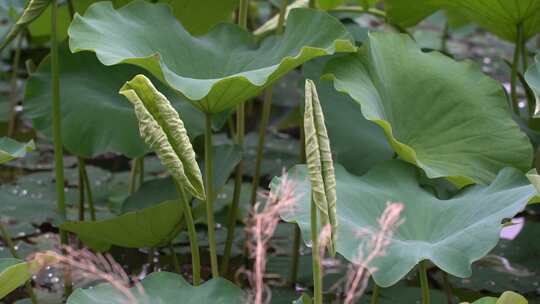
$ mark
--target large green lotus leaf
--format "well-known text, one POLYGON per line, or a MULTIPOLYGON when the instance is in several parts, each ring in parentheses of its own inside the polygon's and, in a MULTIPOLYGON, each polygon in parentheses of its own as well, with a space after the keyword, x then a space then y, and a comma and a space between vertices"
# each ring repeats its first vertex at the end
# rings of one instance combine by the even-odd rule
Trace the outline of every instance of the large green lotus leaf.
POLYGON ((131 248, 149 247, 153 247, 165 244, 175 237, 180 232, 183 216, 183 210, 182 205, 178 200, 166 201, 148 208, 128 212, 113 218, 93 222, 89 221, 79 222, 67 222, 59 226, 64 230, 77 234, 80 239, 91 248, 101 251, 106 250, 112 245, 131 248))
POLYGON ((330 82, 326 81, 315 80, 320 78, 323 68, 329 58, 319 59, 311 61, 304 65, 303 73, 306 78, 314 79, 319 97, 324 114, 325 122, 330 140, 332 153, 335 160, 346 168, 351 173, 359 175, 366 173, 370 168, 379 163, 386 160, 392 159, 394 152, 385 137, 383 129, 378 125, 364 118, 359 105, 347 95, 336 91, 330 82))
POLYGON ((32 140, 26 143, 21 143, 7 137, 0 137, 0 164, 7 162, 16 158, 20 158, 25 156, 27 152, 33 151, 35 149, 35 145, 32 140))
MULTIPOLYGON (((471 276, 471 263, 486 255, 498 242, 502 219, 510 218, 523 209, 529 200, 536 192, 522 173, 512 168, 504 168, 490 186, 475 185, 461 191, 451 199, 441 200, 419 185, 419 173, 413 165, 397 160, 392 160, 377 166, 361 177, 350 174, 342 166, 336 166, 338 223, 337 252, 352 262, 357 257, 358 247, 363 240, 358 237, 360 231, 376 232, 378 228, 377 219, 389 202, 401 202, 406 206, 401 216, 405 222, 396 230, 386 255, 375 259, 372 265, 378 269, 372 276, 378 285, 385 287, 395 284, 417 265, 421 260, 429 260, 443 270, 455 276, 466 277, 471 276)), ((298 223, 307 244, 310 239, 310 185, 307 179, 307 168, 300 164, 289 171, 289 179, 296 184, 296 195, 300 198, 292 212, 281 214, 285 221, 298 223)), ((274 190, 278 180, 273 181, 274 190)))
POLYGON ((439 9, 444 8, 449 9, 453 12, 462 15, 468 19, 473 21, 500 37, 510 41, 515 41, 517 37, 517 28, 518 24, 523 24, 523 33, 526 39, 533 37, 536 33, 540 32, 540 2, 536 0, 425 0, 386 0, 389 20, 394 23, 407 27, 415 25, 439 9))
POLYGON ((524 38, 527 40, 540 32, 540 1, 536 0, 477 0, 473 1, 467 0, 446 0, 448 7, 457 9, 465 16, 491 32, 504 39, 511 41, 517 41, 517 24, 522 24, 524 38))
MULTIPOLYGON (((135 287, 130 288, 133 295, 143 303, 175 304, 179 303, 186 304, 220 304, 243 303, 245 295, 243 291, 232 283, 224 279, 220 278, 213 279, 195 287, 191 285, 180 275, 174 273, 164 272, 154 272, 147 276, 142 282, 142 287, 145 289, 143 294, 135 287)), ((121 292, 114 288, 109 284, 101 284, 92 288, 84 289, 78 288, 68 299, 66 304, 121 304, 126 303, 126 298, 121 292)))
POLYGON ((194 102, 203 112, 214 113, 221 112, 259 94, 263 89, 294 68, 313 58, 337 52, 351 51, 355 49, 350 40, 350 35, 338 20, 323 12, 307 9, 295 9, 289 15, 286 32, 280 37, 273 36, 265 39, 259 47, 251 34, 233 24, 220 24, 205 36, 192 37, 173 16, 168 6, 136 0, 116 11, 110 2, 101 2, 94 5, 87 10, 84 16, 77 15, 69 28, 70 47, 73 52, 89 50, 94 51, 101 62, 106 65, 125 63, 133 64, 143 67, 194 102), (168 29, 157 34, 155 29, 168 29))
POLYGON ((10 258, 0 258, 0 300, 17 288, 25 283, 31 276, 28 263, 18 259, 10 258))
POLYGON ((486 184, 493 180, 499 171, 506 166, 516 167, 525 172, 532 162, 532 147, 527 137, 512 119, 505 94, 500 84, 487 76, 469 62, 459 63, 437 52, 425 53, 406 35, 386 33, 370 33, 368 42, 357 53, 332 60, 327 65, 328 77, 333 79, 335 88, 350 95, 361 107, 364 117, 383 127, 389 142, 401 158, 422 168, 430 178, 446 177, 459 185, 474 183, 486 184))
MULTIPOLYGON (((62 110, 62 131, 63 143, 67 150, 79 156, 90 157, 107 152, 115 152, 124 154, 130 157, 140 157, 149 150, 139 135, 138 123, 132 105, 122 96, 117 93, 125 82, 143 71, 137 67, 127 65, 108 67, 101 65, 94 55, 85 53, 72 54, 65 45, 60 50, 60 73, 62 110)), ((25 116, 32 119, 34 128, 48 135, 52 135, 52 112, 50 104, 52 91, 50 71, 50 57, 47 57, 29 79, 26 86, 24 102, 25 110, 25 116)), ((191 138, 200 134, 204 131, 204 117, 197 109, 187 102, 176 92, 162 85, 157 88, 169 98, 183 120, 191 138)))

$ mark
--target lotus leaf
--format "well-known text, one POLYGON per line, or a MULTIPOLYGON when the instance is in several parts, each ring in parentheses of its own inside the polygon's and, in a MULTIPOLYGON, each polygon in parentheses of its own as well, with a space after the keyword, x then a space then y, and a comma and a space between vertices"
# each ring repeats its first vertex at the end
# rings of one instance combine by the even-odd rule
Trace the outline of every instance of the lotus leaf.
MULTIPOLYGON (((144 303, 142 299, 147 299, 148 303, 177 304, 181 298, 181 303, 186 304, 219 304, 242 303, 244 296, 242 290, 227 280, 219 278, 211 280, 197 287, 191 286, 184 278, 177 274, 166 272, 156 272, 151 274, 142 281, 142 286, 144 289, 144 294, 140 294, 136 287, 131 288, 133 295, 144 303)), ((85 289, 77 289, 68 299, 67 304, 125 304, 126 298, 122 293, 115 289, 109 284, 102 284, 93 288, 85 289)))
POLYGON ((517 28, 520 23, 523 27, 523 32, 525 39, 529 39, 540 31, 540 2, 536 0, 474 0, 476 1, 465 0, 386 0, 388 7, 388 16, 391 21, 400 25, 408 27, 415 25, 429 15, 442 8, 449 10, 477 23, 491 32, 506 40, 512 41, 516 41, 517 35, 517 28))
POLYGON ((391 145, 401 158, 422 168, 430 178, 445 177, 461 186, 473 183, 489 184, 503 167, 512 166, 526 172, 532 162, 532 147, 526 135, 522 132, 512 118, 505 94, 501 86, 468 62, 457 62, 437 52, 425 53, 407 36, 402 34, 370 33, 368 42, 357 53, 332 60, 327 65, 328 78, 333 79, 335 88, 350 95, 361 107, 364 117, 382 126, 391 145))
POLYGON ((113 245, 131 248, 149 247, 153 247, 166 244, 171 240, 180 232, 183 216, 183 210, 181 202, 176 201, 166 201, 151 207, 128 212, 113 218, 92 222, 88 221, 80 222, 66 222, 60 226, 64 230, 77 234, 80 239, 93 249, 101 251, 107 250, 113 245))
POLYGON ((84 16, 77 15, 69 29, 70 47, 73 52, 89 50, 94 51, 101 62, 106 65, 125 63, 141 66, 192 101, 201 110, 208 113, 216 113, 224 111, 259 94, 263 89, 294 68, 313 58, 337 52, 345 52, 355 50, 348 32, 335 18, 323 12, 307 9, 295 9, 290 13, 285 33, 279 37, 273 36, 266 39, 258 47, 253 36, 236 25, 228 24, 219 25, 206 35, 198 37, 191 36, 174 17, 169 7, 158 4, 151 4, 144 1, 135 1, 115 11, 110 2, 97 3, 87 10, 84 16), (156 28, 169 29, 157 36, 155 32, 156 28))
MULTIPOLYGON (((125 98, 119 95, 118 91, 126 81, 143 72, 140 68, 124 65, 125 66, 106 67, 100 64, 93 54, 71 54, 66 46, 62 46, 59 51, 61 93, 62 111, 62 135, 64 145, 68 151, 80 156, 89 157, 108 152, 114 152, 121 153, 129 157, 139 157, 147 153, 148 149, 138 132, 137 121, 133 108, 125 98)), ((47 135, 52 134, 52 111, 50 106, 51 90, 50 57, 47 57, 39 66, 36 72, 32 74, 26 85, 24 101, 24 113, 25 117, 32 119, 33 127, 47 135)), ((191 137, 202 134, 204 125, 203 116, 200 112, 175 92, 163 86, 156 87, 167 96, 179 113, 191 137)))
MULTIPOLYGON (((490 186, 475 185, 464 189, 452 198, 447 200, 440 199, 418 185, 419 173, 415 167, 403 161, 391 160, 377 166, 361 177, 350 174, 342 166, 336 166, 337 192, 337 217, 339 221, 336 251, 350 261, 354 261, 357 257, 359 244, 364 241, 358 237, 361 231, 375 233, 378 228, 377 219, 385 208, 388 202, 401 202, 406 206, 402 215, 404 222, 395 232, 386 255, 375 259, 372 266, 378 269, 372 276, 379 286, 388 287, 399 281, 422 260, 430 260, 437 266, 450 274, 460 277, 467 277, 471 275, 471 263, 485 256, 498 242, 503 219, 512 217, 526 206, 527 202, 536 192, 522 173, 512 168, 504 168, 490 186)), ((289 222, 295 222, 300 226, 305 242, 310 243, 310 195, 311 187, 307 179, 307 168, 303 165, 298 165, 289 171, 289 179, 296 184, 296 194, 299 199, 293 211, 282 213, 283 219, 289 222)), ((277 181, 272 182, 275 187, 277 181)))

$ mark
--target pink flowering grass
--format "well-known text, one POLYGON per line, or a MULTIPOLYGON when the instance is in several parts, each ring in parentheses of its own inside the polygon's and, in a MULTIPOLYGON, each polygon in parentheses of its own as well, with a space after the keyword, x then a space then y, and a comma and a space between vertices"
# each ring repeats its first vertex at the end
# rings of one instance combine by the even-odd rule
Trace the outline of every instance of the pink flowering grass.
POLYGON ((369 276, 378 270, 370 265, 378 257, 386 256, 386 250, 391 243, 391 239, 395 231, 404 221, 399 217, 404 208, 403 203, 389 203, 378 220, 379 230, 374 232, 368 231, 361 231, 359 235, 362 238, 368 236, 368 239, 360 244, 355 261, 350 264, 345 285, 346 295, 344 304, 348 304, 355 303, 362 295, 367 287, 369 276))
POLYGON ((253 271, 247 274, 249 280, 253 290, 249 298, 248 302, 258 304, 269 303, 271 296, 270 290, 266 286, 264 282, 267 259, 267 254, 269 243, 280 221, 280 213, 286 211, 292 210, 298 198, 295 194, 295 184, 288 179, 285 173, 281 179, 280 183, 275 192, 268 192, 263 195, 266 203, 263 206, 260 202, 256 204, 251 212, 250 221, 249 219, 247 230, 249 236, 248 245, 250 256, 255 261, 253 271))

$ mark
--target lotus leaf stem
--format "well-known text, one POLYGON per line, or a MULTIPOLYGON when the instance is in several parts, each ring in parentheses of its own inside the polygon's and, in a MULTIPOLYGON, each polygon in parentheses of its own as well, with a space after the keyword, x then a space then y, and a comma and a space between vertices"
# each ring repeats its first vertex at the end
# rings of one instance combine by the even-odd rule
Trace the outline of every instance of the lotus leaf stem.
POLYGON ((516 30, 517 34, 516 39, 514 51, 513 60, 511 68, 511 79, 510 86, 511 84, 510 92, 512 104, 512 107, 515 113, 519 115, 519 101, 517 93, 517 82, 518 78, 519 66, 522 45, 523 33, 523 27, 522 23, 518 23, 516 30))
POLYGON ((312 263, 313 273, 314 295, 314 304, 322 304, 323 302, 322 295, 323 297, 322 288, 322 284, 321 265, 319 249, 318 234, 318 223, 317 218, 318 208, 314 201, 312 201, 311 206, 311 229, 312 251, 312 263))
POLYGON ((17 112, 16 114, 18 83, 18 69, 20 62, 22 47, 23 38, 23 34, 21 33, 17 36, 16 47, 12 67, 10 85, 10 112, 8 126, 8 137, 12 137, 14 135, 17 123, 17 112))
POLYGON ((212 277, 215 278, 219 277, 219 269, 217 257, 214 214, 213 203, 214 198, 213 187, 213 163, 212 156, 213 158, 212 137, 212 121, 210 113, 205 113, 206 118, 205 121, 205 167, 206 193, 206 209, 207 217, 208 237, 210 253, 210 257, 212 277))
MULTIPOLYGON (((57 210, 60 216, 61 221, 65 221, 67 217, 65 204, 64 179, 63 150, 61 127, 60 83, 58 51, 57 26, 57 0, 52 0, 50 4, 51 6, 51 51, 50 55, 51 61, 52 87, 52 114, 53 134, 54 148, 55 170, 55 179, 57 199, 57 210)), ((70 295, 72 291, 70 269, 64 270, 64 296, 70 295)), ((66 231, 60 229, 61 245, 68 245, 68 236, 66 231)))
POLYGON ((298 272, 299 264, 299 253, 301 241, 301 235, 300 228, 295 223, 294 228, 294 234, 292 250, 292 254, 290 271, 289 275, 288 286, 293 287, 294 287, 297 281, 298 272))
POLYGON ((84 165, 84 160, 80 157, 78 157, 78 172, 79 204, 79 221, 84 221, 85 217, 85 200, 84 202, 85 196, 85 186, 83 169, 84 165))
MULTIPOLYGON (((179 198, 183 207, 184 211, 184 217, 187 227, 190 244, 191 253, 192 257, 193 279, 193 283, 195 286, 201 284, 201 266, 199 249, 197 235, 194 222, 191 208, 190 201, 183 188, 179 183, 175 181, 175 184, 180 197, 179 198)), ((170 248, 173 255, 173 260, 178 273, 180 273, 179 269, 178 262, 174 249, 171 243, 170 248)))
POLYGON ((428 261, 424 260, 419 263, 419 274, 420 282, 422 293, 422 304, 429 304, 430 302, 430 295, 428 278, 427 273, 427 262, 428 261))
MULTIPOLYGON (((169 243, 169 248, 174 266, 175 267, 175 271, 179 274, 181 274, 181 269, 179 261, 175 250, 172 242, 169 243)), ((193 281, 195 281, 195 276, 193 276, 193 281)), ((194 285, 198 285, 196 284, 194 283, 194 285)), ((195 269, 194 267, 193 269, 195 269)))
POLYGON ((86 197, 87 200, 90 213, 90 217, 92 221, 96 221, 96 213, 94 205, 92 189, 91 183, 89 179, 84 158, 81 158, 82 169, 83 177, 83 181, 85 189, 86 197))

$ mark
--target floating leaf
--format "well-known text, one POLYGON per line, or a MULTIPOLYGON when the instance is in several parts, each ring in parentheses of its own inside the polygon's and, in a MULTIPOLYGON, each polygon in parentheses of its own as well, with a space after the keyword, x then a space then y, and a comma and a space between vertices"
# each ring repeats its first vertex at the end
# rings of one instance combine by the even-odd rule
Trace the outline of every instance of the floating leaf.
POLYGON ((106 65, 125 63, 133 64, 143 67, 191 100, 201 110, 208 113, 217 113, 229 109, 257 95, 266 87, 296 67, 313 58, 337 52, 353 51, 355 48, 345 27, 335 18, 323 12, 307 9, 295 9, 290 13, 285 33, 279 37, 273 36, 264 40, 260 46, 256 45, 252 35, 234 24, 220 24, 203 37, 192 37, 174 17, 167 6, 139 1, 134 1, 116 11, 110 2, 97 3, 87 10, 84 16, 77 15, 69 29, 70 47, 73 52, 89 50, 94 51, 101 62, 106 65), (156 28, 165 28, 170 30, 156 34, 156 28))
POLYGON ((180 232, 183 215, 183 211, 182 204, 178 201, 166 201, 154 206, 146 208, 128 212, 114 218, 92 222, 88 221, 78 222, 67 222, 61 225, 62 229, 76 234, 86 244, 95 250, 104 251, 109 249, 111 245, 120 246, 130 248, 153 247, 166 244, 176 236, 180 232))
MULTIPOLYGON (((147 298, 149 303, 172 304, 178 303, 180 299, 182 304, 219 304, 244 303, 244 294, 242 290, 227 280, 220 278, 213 279, 195 287, 190 285, 183 277, 175 273, 163 272, 154 272, 147 276, 142 282, 142 286, 145 294, 141 294, 137 287, 132 287, 131 291, 135 297, 142 300, 147 298)), ((78 289, 67 299, 67 304, 124 304, 127 298, 119 291, 115 289, 109 284, 102 284, 88 289, 78 289)))
POLYGON ((310 195, 320 211, 321 223, 324 226, 330 223, 331 227, 331 243, 330 250, 332 255, 335 255, 335 251, 336 233, 338 224, 336 217, 336 184, 330 142, 324 121, 324 117, 314 82, 310 80, 306 80, 305 89, 305 104, 304 121, 306 162, 309 169, 309 173, 312 189, 312 194, 310 195))
POLYGON ((0 300, 30 279, 31 275, 28 263, 18 259, 10 258, 0 258, 0 300))
MULTIPOLYGON (((123 154, 131 158, 140 157, 147 153, 148 149, 138 132, 137 121, 133 108, 124 98, 118 94, 118 90, 125 82, 143 71, 139 68, 125 65, 121 66, 107 67, 101 65, 94 55, 86 53, 72 54, 66 45, 62 45, 59 50, 60 78, 61 85, 60 94, 62 105, 62 133, 63 143, 68 151, 79 156, 91 157, 108 152, 114 152, 123 154)), ((26 84, 24 100, 24 116, 32 120, 33 128, 52 137, 52 110, 50 106, 52 82, 50 62, 50 56, 46 58, 39 66, 36 72, 32 74, 26 84)), ((180 112, 180 116, 185 123, 188 133, 192 137, 202 134, 204 127, 204 115, 175 92, 164 86, 158 86, 159 90, 169 97, 174 107, 180 112)))
POLYGON ((22 14, 17 21, 10 31, 3 40, 0 46, 0 50, 2 50, 12 41, 16 38, 18 34, 24 30, 31 22, 38 18, 49 5, 51 2, 51 0, 30 0, 27 5, 22 14))
MULTIPOLYGON (((527 202, 536 192, 520 171, 510 168, 504 168, 490 186, 475 185, 461 191, 451 199, 441 200, 419 185, 419 172, 415 167, 405 162, 394 160, 377 166, 361 177, 352 175, 340 166, 336 166, 337 196, 338 235, 336 248, 338 252, 351 262, 357 258, 358 248, 362 241, 358 236, 358 232, 376 233, 379 229, 377 219, 386 207, 388 202, 402 202, 405 207, 402 216, 404 223, 396 230, 385 256, 376 258, 371 266, 379 269, 372 275, 378 285, 385 287, 391 286, 400 280, 422 260, 430 260, 441 269, 454 276, 467 277, 471 275, 471 263, 485 256, 498 242, 503 219, 512 217, 526 206, 527 202)), ((308 171, 305 166, 297 166, 289 171, 288 178, 297 185, 295 194, 301 197, 292 212, 281 214, 285 221, 298 223, 306 244, 310 237, 310 205, 309 194, 312 188, 307 180, 308 171)), ((271 184, 276 185, 277 179, 271 184)))
POLYGON ((0 164, 8 162, 16 158, 21 158, 25 156, 27 152, 31 152, 35 149, 35 145, 33 140, 26 143, 20 143, 10 138, 6 137, 0 137, 0 164))
POLYGON ((205 192, 201 172, 196 160, 196 156, 182 121, 177 113, 165 96, 156 89, 148 78, 143 75, 137 75, 132 80, 127 82, 120 90, 120 94, 124 95, 134 106, 136 115, 139 121, 139 128, 142 137, 145 141, 156 153, 171 175, 190 193, 201 200, 205 200, 205 192))
POLYGON ((333 78, 335 88, 350 95, 361 107, 364 117, 382 126, 391 145, 401 158, 422 168, 430 178, 446 177, 461 186, 472 183, 488 183, 493 180, 499 171, 506 166, 512 166, 526 172, 532 162, 532 147, 527 137, 512 119, 505 94, 501 86, 470 63, 459 63, 437 52, 425 53, 406 35, 385 33, 369 33, 369 40, 358 53, 331 60, 327 66, 328 77, 333 78))

